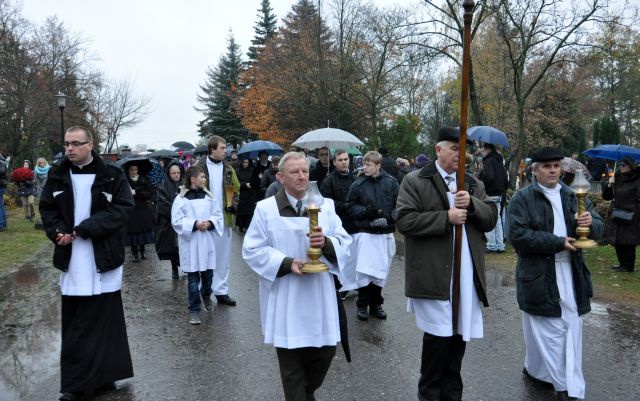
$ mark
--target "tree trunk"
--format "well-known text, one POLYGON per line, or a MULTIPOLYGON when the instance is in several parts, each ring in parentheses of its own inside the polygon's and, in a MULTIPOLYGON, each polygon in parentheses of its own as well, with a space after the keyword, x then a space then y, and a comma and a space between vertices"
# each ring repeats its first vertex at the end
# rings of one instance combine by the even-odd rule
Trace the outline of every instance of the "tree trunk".
POLYGON ((471 61, 470 65, 469 76, 469 92, 470 102, 472 113, 472 121, 473 125, 478 126, 484 125, 482 113, 477 94, 473 70, 473 64, 471 61))

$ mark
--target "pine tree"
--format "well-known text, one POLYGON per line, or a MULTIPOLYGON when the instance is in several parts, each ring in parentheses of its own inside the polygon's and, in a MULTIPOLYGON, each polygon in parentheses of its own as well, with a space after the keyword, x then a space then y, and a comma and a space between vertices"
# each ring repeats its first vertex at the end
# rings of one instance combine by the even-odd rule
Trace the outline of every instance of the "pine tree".
POLYGON ((264 48, 266 44, 276 33, 276 16, 272 13, 273 9, 271 8, 269 0, 261 0, 261 7, 258 11, 258 21, 254 27, 255 34, 254 39, 251 40, 252 46, 250 46, 247 55, 250 64, 254 63, 257 59, 260 52, 264 48))
POLYGON ((198 96, 198 101, 203 104, 204 108, 198 110, 203 112, 205 118, 198 123, 200 135, 206 137, 213 135, 220 135, 236 146, 248 137, 248 130, 244 127, 236 110, 237 103, 239 99, 239 77, 242 71, 242 60, 239 46, 230 32, 227 47, 227 52, 220 60, 215 68, 209 67, 205 84, 199 87, 204 94, 198 96))

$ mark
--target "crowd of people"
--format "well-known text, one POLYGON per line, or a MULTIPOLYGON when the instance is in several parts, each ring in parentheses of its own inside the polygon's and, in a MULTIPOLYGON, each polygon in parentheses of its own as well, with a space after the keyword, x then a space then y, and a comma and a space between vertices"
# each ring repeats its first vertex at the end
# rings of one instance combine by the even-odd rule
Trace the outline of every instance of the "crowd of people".
MULTIPOLYGON (((406 307, 423 333, 420 376, 417 386, 419 400, 461 400, 463 389, 461 369, 467 341, 484 337, 482 308, 488 306, 484 254, 505 252, 505 237, 519 255, 516 270, 517 299, 522 315, 526 352, 523 374, 533 381, 552 384, 559 400, 584 398, 585 384, 582 369, 582 316, 589 311, 593 288, 581 251, 574 246, 576 227, 590 227, 592 239, 605 235, 617 251, 619 272, 634 272, 636 246, 640 241, 640 170, 632 159, 623 159, 603 190, 603 197, 614 202, 605 223, 588 201, 585 212, 578 216, 576 195, 561 180, 561 151, 547 146, 531 154, 531 184, 516 192, 505 211, 505 197, 509 182, 502 155, 493 144, 483 144, 476 159, 471 158, 463 182, 458 183, 459 130, 445 127, 438 130, 434 161, 422 154, 411 161, 391 158, 385 148, 352 157, 346 150, 317 149, 317 161, 313 167, 305 153, 293 151, 275 157, 261 151, 253 161, 228 152, 225 138, 210 136, 206 155, 197 161, 165 160, 162 179, 153 183, 142 163, 133 159, 119 166, 102 160, 93 149, 93 136, 86 127, 70 127, 65 134, 66 157, 50 166, 41 158, 32 174, 29 161, 25 161, 20 181, 14 173, 27 220, 34 218, 33 196, 40 196, 40 212, 47 237, 55 244, 53 263, 60 271, 62 302, 61 400, 77 400, 84 393, 114 386, 113 382, 133 376, 120 290, 126 245, 130 247, 132 263, 147 258, 147 245, 154 244, 159 259, 170 261, 172 278, 179 279, 181 270, 187 277, 187 319, 193 326, 201 323, 201 311, 211 311, 215 302, 232 307, 238 303, 229 293, 232 229, 243 235, 242 258, 258 276, 263 340, 276 348, 285 400, 315 400, 315 391, 321 386, 343 334, 338 316, 345 310, 342 301, 348 291, 357 290, 355 317, 364 323, 371 318, 386 319, 383 294, 396 248, 395 232, 404 235, 406 307), (324 200, 316 227, 310 231, 305 203, 310 181, 315 181, 324 200), (305 273, 308 247, 319 249, 328 273, 305 273), (462 236, 458 277, 453 277, 454 243, 459 228, 462 236), (454 279, 459 285, 459 296, 453 296, 454 279), (314 306, 296 300, 314 298, 314 306)), ((0 162, 0 192, 8 177, 0 162)))

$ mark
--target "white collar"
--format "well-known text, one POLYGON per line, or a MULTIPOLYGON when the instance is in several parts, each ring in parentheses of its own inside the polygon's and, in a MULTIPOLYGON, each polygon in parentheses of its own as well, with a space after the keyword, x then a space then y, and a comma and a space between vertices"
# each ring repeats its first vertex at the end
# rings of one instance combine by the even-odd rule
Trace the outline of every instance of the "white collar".
POLYGON ((441 167, 439 164, 438 160, 436 160, 435 165, 438 171, 446 183, 446 181, 445 177, 450 176, 448 177, 452 177, 454 182, 456 181, 456 174, 455 172, 450 174, 448 173, 443 169, 441 167))
POLYGON ((287 193, 286 189, 285 192, 285 193, 290 203, 294 209, 295 210, 297 210, 297 202, 300 201, 296 198, 287 193))

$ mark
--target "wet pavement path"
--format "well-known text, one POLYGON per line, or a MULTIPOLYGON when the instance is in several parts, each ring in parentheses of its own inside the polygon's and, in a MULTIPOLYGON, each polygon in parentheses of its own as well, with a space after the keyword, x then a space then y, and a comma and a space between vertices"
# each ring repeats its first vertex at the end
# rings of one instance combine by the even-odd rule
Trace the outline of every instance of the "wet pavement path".
MULTIPOLYGON (((169 262, 159 262, 153 253, 147 261, 126 264, 123 296, 135 377, 118 383, 118 390, 96 396, 97 401, 137 400, 281 400, 282 394, 275 349, 263 344, 260 331, 257 278, 239 258, 231 264, 230 294, 238 300, 238 307, 215 306, 212 312, 202 312, 203 325, 189 326, 186 309, 186 276, 182 275, 179 281, 171 280, 169 262)), ((59 388, 59 341, 60 298, 57 286, 58 272, 50 266, 50 249, 45 249, 24 266, 0 277, 0 401, 11 400, 40 401, 57 399, 59 388)), ((340 347, 322 388, 316 394, 319 401, 400 401, 416 399, 422 333, 416 327, 413 315, 406 313, 406 299, 403 294, 404 279, 402 257, 395 257, 387 286, 383 291, 388 320, 361 322, 355 318, 355 299, 353 294, 346 301, 353 363, 348 364, 340 347)), ((485 338, 469 342, 463 364, 464 400, 555 400, 554 391, 531 384, 521 374, 524 352, 520 313, 516 307, 513 279, 491 271, 488 276, 491 308, 485 310, 485 338)), ((640 323, 637 315, 614 311, 602 304, 594 303, 592 312, 586 316, 584 328, 584 366, 588 400, 640 400, 640 323)), ((234 232, 233 255, 240 255, 241 236, 234 232)))

